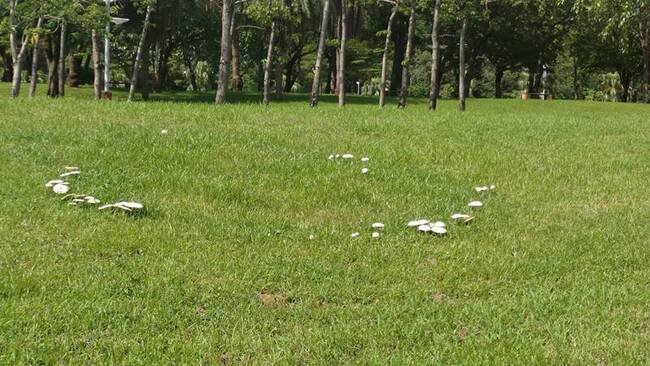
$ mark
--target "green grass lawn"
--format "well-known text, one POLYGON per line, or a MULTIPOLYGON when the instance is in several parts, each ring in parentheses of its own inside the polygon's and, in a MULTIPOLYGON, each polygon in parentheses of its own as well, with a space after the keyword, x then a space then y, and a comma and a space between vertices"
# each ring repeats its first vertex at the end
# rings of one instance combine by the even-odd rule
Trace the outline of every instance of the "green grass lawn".
POLYGON ((421 99, 402 111, 391 106, 379 111, 373 99, 352 97, 350 105, 341 110, 328 99, 313 111, 301 95, 265 108, 255 103, 257 96, 238 96, 239 102, 217 107, 210 103, 212 95, 169 94, 156 97, 157 102, 92 102, 89 89, 74 90, 67 99, 8 100, 8 85, 3 83, 0 98, 0 237, 0 364, 325 364, 642 364, 650 361, 650 106, 562 101, 469 100, 466 114, 457 113, 454 101, 443 101, 438 112, 430 113, 421 99), (82 177, 71 180, 74 191, 95 195, 103 201, 134 200, 146 204, 147 214, 138 217, 69 206, 43 187, 67 165, 81 166, 82 177), (442 239, 406 229, 407 221, 421 217, 448 221, 449 235, 442 239), (470 226, 451 224, 449 214, 464 210, 472 198, 486 203, 470 226), (370 223, 377 221, 387 224, 381 239, 370 239, 370 223), (496 183, 496 192, 486 195, 474 193, 475 185, 496 183), (355 161, 328 161, 330 153, 354 153, 355 161), (361 155, 369 157, 370 174, 361 175, 361 155))

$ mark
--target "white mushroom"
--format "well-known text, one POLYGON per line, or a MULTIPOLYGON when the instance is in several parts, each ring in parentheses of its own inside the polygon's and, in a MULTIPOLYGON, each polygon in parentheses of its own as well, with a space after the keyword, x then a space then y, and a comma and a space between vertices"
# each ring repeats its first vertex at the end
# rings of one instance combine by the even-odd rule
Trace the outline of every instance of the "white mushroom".
POLYGON ((432 228, 431 226, 431 231, 435 234, 437 234, 441 236, 445 235, 447 232, 446 228, 438 226, 433 226, 432 228))
POLYGON ((470 222, 475 218, 471 216, 470 215, 457 213, 452 215, 451 218, 457 222, 460 223, 466 224, 470 222))
POLYGON ((469 203, 468 206, 472 208, 479 208, 483 206, 483 203, 479 201, 473 201, 469 203))
POLYGON ((450 216, 454 220, 462 220, 470 217, 470 215, 458 213, 456 213, 450 216))
POLYGON ((312 240, 316 237, 314 235, 309 235, 309 240, 312 240))
POLYGON ((361 173, 363 174, 367 174, 369 171, 369 169, 367 168, 362 168, 361 173))
POLYGON ((70 189, 71 188, 67 185, 63 184, 55 184, 52 189, 54 193, 59 194, 66 194, 70 189))
POLYGON ((352 159, 355 157, 351 154, 346 154, 342 155, 342 158, 348 160, 348 159, 352 159))
POLYGON ((328 160, 334 160, 335 156, 333 155, 329 155, 328 160))
POLYGON ((431 224, 429 224, 433 227, 444 227, 442 228, 446 227, 446 224, 443 222, 441 221, 437 221, 435 222, 431 224))
POLYGON ((45 187, 50 188, 57 184, 61 184, 66 183, 62 180, 58 179, 54 180, 52 180, 48 181, 45 185, 45 187))
POLYGON ((84 199, 86 203, 91 204, 98 204, 102 202, 96 198, 92 196, 86 196, 84 199))
POLYGON ((496 189, 496 185, 493 184, 489 186, 490 190, 492 190, 496 189))
POLYGON ((378 222, 374 223, 370 226, 374 229, 382 229, 386 226, 382 223, 378 222))
POLYGON ((61 174, 60 177, 65 177, 75 175, 79 175, 81 172, 77 170, 73 171, 71 171, 61 174))
POLYGON ((426 225, 429 224, 430 221, 425 219, 418 219, 420 220, 415 220, 411 221, 406 225, 409 227, 418 227, 422 225, 426 225))
POLYGON ((362 157, 361 160, 361 162, 368 162, 370 159, 367 157, 362 157))
POLYGON ((481 193, 479 192, 484 192, 489 190, 489 187, 485 186, 478 186, 480 187, 475 187, 475 191, 481 193))
POLYGON ((372 234, 372 238, 378 238, 380 237, 380 233, 378 232, 373 232, 372 234))
POLYGON ((101 206, 97 209, 99 210, 103 210, 114 207, 114 205, 112 204, 108 204, 101 206))
POLYGON ((353 232, 351 235, 352 238, 356 238, 360 236, 360 233, 358 232, 353 232))
POLYGON ((161 134, 165 135, 166 133, 167 135, 168 131, 167 129, 163 129, 162 131, 161 129, 161 134))
POLYGON ((126 207, 130 209, 141 209, 144 207, 141 203, 133 202, 129 202, 121 201, 123 202, 119 202, 115 203, 116 207, 117 205, 126 207))
POLYGON ((427 224, 422 224, 424 225, 419 225, 417 228, 418 231, 423 232, 430 232, 432 231, 432 227, 431 226, 427 224))

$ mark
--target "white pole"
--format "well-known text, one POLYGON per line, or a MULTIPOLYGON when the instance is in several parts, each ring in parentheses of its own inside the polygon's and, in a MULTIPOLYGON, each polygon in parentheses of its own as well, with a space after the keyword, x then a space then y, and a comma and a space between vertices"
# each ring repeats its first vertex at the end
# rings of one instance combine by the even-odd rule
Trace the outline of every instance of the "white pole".
MULTIPOLYGON (((110 42, 109 38, 110 30, 110 19, 106 24, 105 35, 104 56, 105 54, 104 77, 104 91, 109 93, 110 89, 110 42)), ((111 0, 105 0, 107 14, 110 18, 110 6, 111 0)))

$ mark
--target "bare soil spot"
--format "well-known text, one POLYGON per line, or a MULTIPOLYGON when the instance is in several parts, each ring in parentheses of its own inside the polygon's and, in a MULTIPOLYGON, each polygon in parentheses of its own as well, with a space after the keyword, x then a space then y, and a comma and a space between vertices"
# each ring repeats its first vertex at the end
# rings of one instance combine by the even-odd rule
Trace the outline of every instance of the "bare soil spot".
POLYGON ((265 306, 271 308, 286 308, 290 305, 286 297, 282 294, 278 294, 262 292, 258 292, 256 296, 261 303, 265 306))

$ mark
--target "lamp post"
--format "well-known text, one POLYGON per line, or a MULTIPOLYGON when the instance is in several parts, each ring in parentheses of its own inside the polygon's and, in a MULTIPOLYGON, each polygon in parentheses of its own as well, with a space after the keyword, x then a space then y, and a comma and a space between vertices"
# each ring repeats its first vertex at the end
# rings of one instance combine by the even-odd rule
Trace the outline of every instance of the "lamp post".
POLYGON ((360 81, 356 81, 358 92, 358 93, 356 94, 361 95, 360 88, 360 81))
MULTIPOLYGON (((110 91, 110 72, 111 48, 109 35, 111 30, 111 22, 117 25, 123 24, 129 21, 129 19, 123 18, 111 17, 109 21, 107 21, 105 29, 104 50, 104 92, 106 96, 110 91)), ((111 4, 118 0, 103 0, 105 4, 107 14, 110 18, 111 10, 111 4)))

